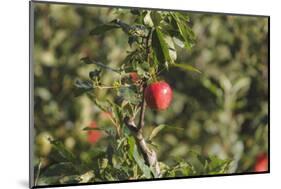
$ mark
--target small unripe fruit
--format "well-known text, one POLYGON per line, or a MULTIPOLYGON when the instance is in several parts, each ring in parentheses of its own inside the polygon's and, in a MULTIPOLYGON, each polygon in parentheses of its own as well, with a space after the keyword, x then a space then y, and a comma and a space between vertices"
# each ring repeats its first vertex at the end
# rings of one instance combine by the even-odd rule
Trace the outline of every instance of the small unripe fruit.
POLYGON ((168 108, 172 100, 172 96, 173 96, 172 90, 168 83, 167 83, 164 81, 158 81, 160 82, 156 82, 149 85, 145 88, 145 92, 144 94, 145 100, 147 104, 151 109, 160 110, 164 110, 168 108))
POLYGON ((263 154, 258 155, 256 161, 254 169, 257 172, 263 172, 268 170, 268 159, 267 154, 263 153, 263 154))
POLYGON ((38 147, 40 155, 46 156, 51 152, 52 146, 48 139, 53 137, 51 135, 51 134, 47 132, 43 132, 39 134, 36 138, 36 145, 38 145, 39 149, 38 147))
POLYGON ((132 72, 130 73, 129 74, 130 78, 133 83, 136 83, 139 79, 139 77, 137 73, 136 72, 132 72))

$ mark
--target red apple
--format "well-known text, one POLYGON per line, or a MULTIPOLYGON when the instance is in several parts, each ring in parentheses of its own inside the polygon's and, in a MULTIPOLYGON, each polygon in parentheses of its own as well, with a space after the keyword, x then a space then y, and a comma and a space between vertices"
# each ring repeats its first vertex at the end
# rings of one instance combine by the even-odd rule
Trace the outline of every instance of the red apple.
POLYGON ((267 154, 263 153, 259 155, 258 154, 256 161, 254 169, 257 172, 263 172, 268 170, 268 158, 267 154))
POLYGON ((172 96, 173 96, 172 90, 168 83, 167 83, 164 81, 158 81, 160 82, 155 82, 149 85, 145 88, 145 92, 144 94, 145 100, 147 104, 151 109, 160 110, 164 110, 168 108, 172 100, 172 96))
MULTIPOLYGON (((88 134, 88 135, 87 139, 89 143, 96 143, 101 137, 101 133, 99 131, 95 130, 89 130, 87 134, 88 134)), ((97 128, 96 122, 92 121, 89 127, 92 128, 97 128)))

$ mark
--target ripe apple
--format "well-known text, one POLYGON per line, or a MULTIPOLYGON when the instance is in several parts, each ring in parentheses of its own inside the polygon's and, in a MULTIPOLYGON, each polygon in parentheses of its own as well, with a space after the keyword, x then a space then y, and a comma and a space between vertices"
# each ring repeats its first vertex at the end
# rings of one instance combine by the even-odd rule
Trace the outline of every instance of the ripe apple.
POLYGON ((173 93, 171 88, 168 83, 167 83, 164 81, 160 81, 152 83, 145 88, 144 96, 147 104, 151 109, 160 110, 164 110, 168 108, 172 100, 173 93))
POLYGON ((257 156, 255 165, 254 170, 257 172, 263 172, 268 170, 268 158, 267 154, 263 153, 257 156))
MULTIPOLYGON (((99 131, 95 130, 89 130, 87 134, 88 134, 87 137, 87 141, 90 143, 96 143, 101 137, 101 133, 99 131)), ((97 128, 97 126, 96 122, 92 121, 89 127, 92 128, 97 128)))

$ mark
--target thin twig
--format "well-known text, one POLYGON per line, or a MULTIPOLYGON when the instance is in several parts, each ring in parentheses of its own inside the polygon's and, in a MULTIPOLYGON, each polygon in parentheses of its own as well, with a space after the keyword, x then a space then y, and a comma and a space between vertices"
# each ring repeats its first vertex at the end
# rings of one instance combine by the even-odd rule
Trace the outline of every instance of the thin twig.
POLYGON ((149 45, 150 40, 149 42, 151 34, 152 33, 152 29, 150 29, 148 34, 146 38, 146 45, 145 43, 146 47, 146 53, 147 57, 146 58, 148 63, 149 63, 149 59, 150 49, 150 43, 149 45))
POLYGON ((41 169, 41 163, 42 165, 41 159, 39 159, 38 168, 35 181, 34 184, 35 182, 35 186, 37 186, 40 173, 41 169))
POLYGON ((138 127, 139 131, 140 129, 141 131, 144 126, 144 117, 146 104, 145 102, 144 93, 146 85, 146 83, 144 83, 142 89, 142 91, 143 89, 142 94, 141 109, 139 122, 138 127))
POLYGON ((116 86, 112 86, 98 85, 100 86, 96 86, 93 88, 104 89, 112 89, 124 87, 129 87, 127 88, 134 86, 132 85, 126 85, 116 86))

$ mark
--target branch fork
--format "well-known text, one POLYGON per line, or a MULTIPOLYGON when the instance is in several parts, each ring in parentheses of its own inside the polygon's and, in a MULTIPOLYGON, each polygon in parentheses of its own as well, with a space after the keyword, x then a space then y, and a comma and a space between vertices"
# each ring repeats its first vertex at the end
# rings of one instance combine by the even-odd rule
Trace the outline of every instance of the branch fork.
POLYGON ((142 88, 143 92, 142 96, 140 116, 138 125, 136 125, 134 120, 135 118, 126 117, 125 116, 124 121, 126 125, 131 131, 133 133, 137 143, 137 145, 145 160, 146 164, 150 167, 154 168, 156 173, 156 178, 160 178, 161 176, 160 168, 159 165, 156 152, 153 149, 149 148, 143 136, 144 120, 145 107, 146 107, 144 96, 144 92, 146 85, 145 83, 142 88))

